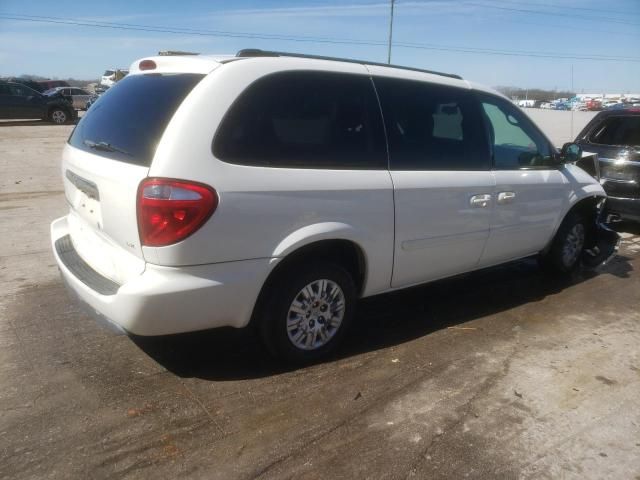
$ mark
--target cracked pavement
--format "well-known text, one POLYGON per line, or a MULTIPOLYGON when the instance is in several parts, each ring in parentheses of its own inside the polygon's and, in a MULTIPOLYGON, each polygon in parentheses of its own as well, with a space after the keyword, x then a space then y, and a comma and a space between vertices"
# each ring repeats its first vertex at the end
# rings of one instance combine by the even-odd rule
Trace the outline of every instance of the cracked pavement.
POLYGON ((608 266, 564 280, 547 278, 528 260, 364 301, 346 345, 328 363, 292 370, 270 359, 251 333, 226 330, 155 339, 119 337, 97 325, 70 301, 58 276, 48 244, 48 222, 65 212, 58 157, 71 128, 36 124, 0 126, 0 227, 2 233, 0 319, 0 478, 204 478, 208 479, 355 478, 640 478, 640 312, 640 225, 618 224, 624 238, 620 253, 608 266))

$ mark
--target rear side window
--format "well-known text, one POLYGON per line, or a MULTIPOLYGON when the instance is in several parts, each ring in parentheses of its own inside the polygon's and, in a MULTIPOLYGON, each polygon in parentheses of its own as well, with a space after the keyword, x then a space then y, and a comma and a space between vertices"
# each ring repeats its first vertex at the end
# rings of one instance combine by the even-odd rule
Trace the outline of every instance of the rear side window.
POLYGON ((608 145, 625 146, 636 146, 640 145, 640 116, 609 116, 595 128, 590 138, 591 143, 608 145))
POLYGON ((155 153, 156 147, 168 123, 179 106, 191 90, 205 76, 198 74, 149 74, 128 76, 102 95, 80 121, 69 139, 69 143, 75 147, 105 157, 129 163, 145 166, 149 166, 155 153))
POLYGON ((414 81, 390 78, 375 78, 374 82, 380 99, 388 138, 391 168, 395 170, 490 170, 489 152, 481 116, 475 99, 471 92, 462 89, 414 81))
MULTIPOLYGON (((12 85, 11 88, 12 94, 15 96, 28 96, 30 95, 30 89, 29 89, 25 87, 14 85, 12 85)), ((32 93, 31 93, 32 96, 34 94, 32 93)))
POLYGON ((387 163, 382 122, 374 90, 369 78, 364 76, 321 72, 297 71, 273 74, 256 81, 240 95, 223 120, 214 140, 213 152, 216 157, 230 163, 254 166, 341 169, 387 169, 387 163))

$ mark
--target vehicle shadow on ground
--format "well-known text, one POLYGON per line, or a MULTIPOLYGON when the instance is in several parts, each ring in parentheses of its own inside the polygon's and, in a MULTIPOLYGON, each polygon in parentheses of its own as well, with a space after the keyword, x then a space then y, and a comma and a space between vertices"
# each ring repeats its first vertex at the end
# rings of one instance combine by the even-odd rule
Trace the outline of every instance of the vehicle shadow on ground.
POLYGON ((77 120, 72 121, 65 124, 59 125, 53 122, 46 120, 10 120, 6 121, 0 121, 0 128, 5 127, 28 126, 62 126, 75 125, 77 122, 77 120))
POLYGON ((0 121, 0 127, 27 126, 40 126, 55 125, 54 123, 47 121, 43 120, 39 120, 33 119, 35 120, 16 120, 0 121))
POLYGON ((75 125, 81 119, 77 119, 67 123, 60 125, 56 123, 46 120, 36 120, 38 119, 30 120, 0 120, 0 128, 5 127, 62 127, 70 125, 75 125))
MULTIPOLYGON (((534 259, 520 261, 425 285, 362 300, 349 336, 345 340, 344 345, 327 362, 402 344, 436 331, 502 312, 527 303, 537 301, 601 274, 609 274, 624 278, 628 277, 632 267, 627 257, 617 256, 607 265, 596 271, 582 271, 569 278, 550 277, 542 272, 534 259)), ((271 358, 261 344, 257 335, 252 330, 219 329, 209 331, 163 337, 132 337, 133 341, 148 355, 177 376, 222 381, 265 377, 297 369, 271 358)))

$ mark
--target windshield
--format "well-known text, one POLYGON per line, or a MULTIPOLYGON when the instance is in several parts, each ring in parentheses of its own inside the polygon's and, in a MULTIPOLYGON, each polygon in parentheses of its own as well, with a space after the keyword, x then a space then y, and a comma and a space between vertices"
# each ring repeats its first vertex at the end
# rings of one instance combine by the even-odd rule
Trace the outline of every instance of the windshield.
POLYGON ((591 137, 591 142, 597 144, 623 146, 636 146, 640 145, 640 116, 612 116, 605 119, 594 131, 591 137))
POLYGON ((128 76, 111 88, 96 101, 80 121, 68 141, 72 146, 101 156, 139 165, 149 166, 155 153, 157 145, 167 125, 180 104, 193 88, 205 76, 200 74, 148 74, 128 76))

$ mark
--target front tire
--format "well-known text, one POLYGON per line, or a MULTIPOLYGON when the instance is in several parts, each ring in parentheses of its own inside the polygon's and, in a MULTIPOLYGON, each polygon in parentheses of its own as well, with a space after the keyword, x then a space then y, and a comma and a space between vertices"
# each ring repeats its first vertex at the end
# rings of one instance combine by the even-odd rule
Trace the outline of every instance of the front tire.
POLYGON ((549 251, 542 255, 540 259, 544 269, 553 273, 567 274, 573 272, 580 264, 587 238, 588 228, 585 217, 575 213, 570 213, 564 220, 557 232, 549 251))
POLYGON ((316 361, 326 356, 337 347, 342 340, 355 312, 355 305, 357 300, 356 289, 352 276, 342 267, 333 263, 322 263, 305 264, 301 262, 278 275, 277 280, 271 283, 257 318, 262 338, 270 352, 276 356, 292 363, 302 364, 316 361))

